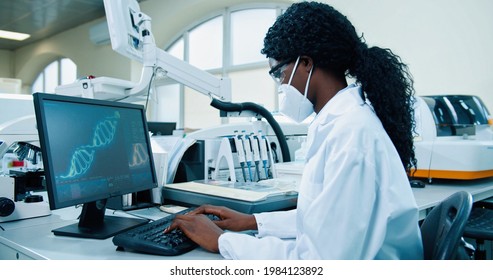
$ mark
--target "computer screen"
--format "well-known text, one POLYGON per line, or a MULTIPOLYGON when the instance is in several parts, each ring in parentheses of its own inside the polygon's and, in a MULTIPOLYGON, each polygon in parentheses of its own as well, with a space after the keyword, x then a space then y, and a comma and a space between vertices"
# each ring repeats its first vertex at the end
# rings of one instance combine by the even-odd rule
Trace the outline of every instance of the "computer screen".
POLYGON ((155 188, 157 184, 144 107, 140 105, 125 103, 40 93, 34 93, 34 104, 45 174, 47 191, 51 210, 83 204, 82 212, 78 223, 54 231, 55 235, 62 235, 103 239, 146 222, 145 220, 112 216, 105 216, 106 202, 108 198, 155 188))

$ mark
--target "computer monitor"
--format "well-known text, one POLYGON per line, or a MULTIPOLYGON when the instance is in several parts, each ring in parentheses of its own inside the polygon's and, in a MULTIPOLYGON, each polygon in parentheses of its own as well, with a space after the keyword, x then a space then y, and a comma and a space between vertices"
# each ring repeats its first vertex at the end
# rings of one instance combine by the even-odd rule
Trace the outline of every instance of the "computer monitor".
POLYGON ((148 122, 148 128, 150 132, 151 132, 153 136, 164 135, 172 135, 174 130, 176 129, 176 123, 174 122, 148 122))
POLYGON ((112 48, 117 52, 133 60, 141 62, 143 61, 143 40, 139 24, 140 7, 137 0, 120 0, 116 1, 112 0, 104 0, 104 4, 110 37, 112 48))
POLYGON ((144 106, 112 101, 108 101, 41 93, 34 93, 34 104, 46 180, 46 186, 51 210, 84 204, 79 222, 53 231, 55 235, 71 236, 89 238, 104 239, 126 230, 148 222, 141 219, 105 215, 107 199, 154 188, 157 184, 144 106))

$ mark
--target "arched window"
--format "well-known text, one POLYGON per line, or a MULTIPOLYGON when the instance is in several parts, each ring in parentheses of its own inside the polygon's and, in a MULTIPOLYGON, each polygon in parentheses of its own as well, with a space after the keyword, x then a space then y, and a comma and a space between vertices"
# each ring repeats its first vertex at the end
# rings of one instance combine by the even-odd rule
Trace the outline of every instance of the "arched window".
POLYGON ((76 80, 77 76, 77 66, 71 59, 67 58, 61 58, 52 62, 48 65, 39 73, 32 86, 32 93, 37 92, 54 93, 56 87, 63 84, 67 84, 72 83, 76 80))
MULTIPOLYGON (((219 77, 230 77, 232 86, 232 102, 255 102, 262 105, 269 110, 274 112, 277 108, 277 95, 274 83, 268 74, 269 67, 267 58, 259 52, 263 47, 263 40, 268 29, 287 6, 277 4, 273 5, 264 4, 260 6, 228 8, 188 28, 168 45, 164 47, 167 52, 199 68, 207 71, 219 77)), ((198 129, 222 124, 218 110, 210 106, 210 98, 180 84, 157 86, 157 103, 158 109, 151 117, 159 121, 176 121, 179 127, 198 129)))

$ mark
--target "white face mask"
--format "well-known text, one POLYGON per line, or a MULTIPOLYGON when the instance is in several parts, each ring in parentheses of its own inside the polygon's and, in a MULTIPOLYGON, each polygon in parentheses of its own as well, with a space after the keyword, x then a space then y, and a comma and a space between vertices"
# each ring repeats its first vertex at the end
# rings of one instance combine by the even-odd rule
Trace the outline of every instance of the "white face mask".
POLYGON ((279 95, 280 101, 280 112, 287 117, 298 123, 300 123, 304 120, 314 112, 314 107, 312 103, 308 100, 307 96, 308 88, 313 68, 310 71, 305 89, 304 95, 293 86, 291 84, 293 77, 298 65, 300 57, 298 57, 295 64, 290 78, 288 84, 281 84, 278 88, 279 95))

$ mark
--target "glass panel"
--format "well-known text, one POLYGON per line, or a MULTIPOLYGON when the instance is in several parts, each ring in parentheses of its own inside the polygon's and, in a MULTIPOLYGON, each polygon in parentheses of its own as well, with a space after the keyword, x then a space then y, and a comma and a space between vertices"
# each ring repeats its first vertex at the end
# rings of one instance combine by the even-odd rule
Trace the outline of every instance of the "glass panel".
POLYGON ((155 121, 168 122, 177 122, 177 124, 179 120, 180 104, 180 84, 174 84, 172 85, 168 85, 156 87, 156 92, 157 100, 153 104, 151 120, 155 121))
POLYGON ((174 44, 167 49, 167 52, 172 55, 182 60, 184 60, 184 42, 183 38, 178 39, 174 44))
POLYGON ((206 128, 219 125, 221 124, 221 119, 219 116, 219 111, 211 106, 210 105, 210 98, 192 89, 185 87, 185 110, 184 108, 185 116, 185 121, 184 119, 186 129, 199 129, 206 128))
POLYGON ((471 135, 475 135, 475 125, 484 125, 488 124, 488 118, 489 112, 479 98, 475 96, 457 95, 446 95, 442 96, 424 96, 422 97, 430 108, 434 118, 437 130, 437 136, 447 136, 462 135, 466 134, 471 135))
POLYGON ((425 96, 423 98, 427 103, 434 116, 435 121, 437 124, 448 125, 473 125, 488 124, 488 116, 489 114, 486 108, 478 97, 474 96, 458 95, 446 95, 442 96, 425 96))
POLYGON ((77 68, 76 64, 70 59, 68 58, 64 58, 62 59, 61 60, 61 70, 60 68, 61 74, 61 85, 69 84, 75 82, 77 78, 77 68))
POLYGON ((232 13, 231 16, 231 34, 232 42, 233 64, 234 65, 263 61, 267 58, 259 52, 263 47, 263 41, 268 29, 274 22, 276 18, 276 9, 251 9, 249 10, 244 10, 232 13))
POLYGON ((54 61, 46 67, 44 71, 45 75, 45 91, 48 93, 53 93, 55 92, 55 88, 59 85, 58 80, 59 67, 59 63, 58 61, 54 61))
POLYGON ((223 25, 222 27, 223 17, 219 16, 202 24, 190 31, 189 40, 190 55, 189 62, 193 65, 204 70, 218 68, 222 67, 223 39, 223 25))
MULTIPOLYGON (((270 111, 275 111, 277 107, 277 94, 275 84, 267 73, 269 68, 264 67, 261 69, 257 69, 233 72, 230 75, 232 86, 232 102, 254 102, 263 106, 270 111)), ((189 88, 185 88, 185 128, 200 129, 220 125, 221 121, 218 110, 210 106, 210 98, 189 88)))
POLYGON ((269 111, 275 111, 277 108, 277 93, 275 83, 268 74, 269 68, 267 67, 261 67, 263 68, 240 71, 236 71, 229 74, 232 85, 232 102, 255 102, 265 107, 269 111))
POLYGON ((42 73, 40 73, 34 82, 32 88, 32 93, 39 92, 44 92, 43 81, 44 83, 44 74, 42 73))

